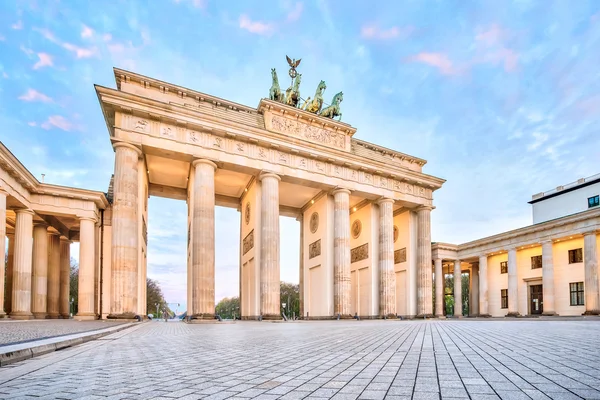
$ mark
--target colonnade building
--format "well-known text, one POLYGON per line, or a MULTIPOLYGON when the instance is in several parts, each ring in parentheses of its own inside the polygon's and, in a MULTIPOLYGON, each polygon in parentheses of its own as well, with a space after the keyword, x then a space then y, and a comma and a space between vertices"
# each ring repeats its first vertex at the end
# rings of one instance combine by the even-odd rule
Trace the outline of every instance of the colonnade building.
POLYGON ((434 261, 436 315, 441 316, 447 313, 456 316, 492 316, 559 315, 563 316, 588 315, 598 315, 600 311, 599 282, 600 211, 600 174, 533 195, 531 200, 533 219, 533 225, 459 245, 436 243, 432 244, 432 257, 434 261), (453 275, 453 288, 444 284, 444 276, 453 275), (461 284, 461 276, 468 275, 469 286, 461 284), (453 308, 444 307, 448 297, 452 297, 453 308), (468 297, 461 292, 465 289, 469 291, 468 297), (470 302, 465 308, 464 301, 470 302))
POLYGON ((433 316, 430 213, 433 208, 433 192, 441 187, 445 180, 423 173, 424 160, 353 138, 356 129, 348 124, 264 98, 255 109, 130 72, 114 69, 117 89, 95 86, 115 154, 114 174, 107 194, 40 184, 3 146, 0 150, 10 159, 1 165, 0 186, 7 205, 0 203, 0 214, 8 213, 9 233, 14 232, 14 260, 7 265, 13 278, 6 291, 13 302, 8 315, 21 318, 44 317, 35 313, 38 296, 45 298, 44 312, 49 312, 50 281, 55 282, 54 262, 44 246, 49 232, 66 242, 80 240, 79 318, 129 318, 146 315, 147 197, 160 196, 186 201, 188 205, 188 316, 195 319, 214 319, 215 307, 215 206, 233 207, 240 211, 240 286, 241 316, 247 319, 280 318, 280 215, 296 218, 300 224, 300 291, 302 315, 310 318, 412 316, 433 316))

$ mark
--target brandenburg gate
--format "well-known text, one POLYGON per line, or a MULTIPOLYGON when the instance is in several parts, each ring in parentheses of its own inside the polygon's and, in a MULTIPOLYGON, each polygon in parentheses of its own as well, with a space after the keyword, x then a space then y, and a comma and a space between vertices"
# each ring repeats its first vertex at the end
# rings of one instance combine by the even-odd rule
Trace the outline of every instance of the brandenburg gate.
MULTIPOLYGON (((322 96, 326 84, 322 81, 313 99, 302 103, 299 93, 300 73, 285 94, 279 88, 275 70, 269 98, 261 99, 256 109, 127 71, 114 69, 117 89, 95 86, 115 154, 114 174, 107 193, 85 203, 92 209, 63 235, 63 240, 80 240, 84 259, 80 261, 80 304, 89 304, 81 317, 128 318, 146 315, 147 235, 148 218, 147 203, 149 196, 160 196, 188 202, 187 289, 187 315, 196 320, 215 319, 215 206, 233 207, 240 211, 240 310, 243 319, 280 319, 280 215, 295 217, 300 223, 300 300, 302 317, 313 319, 348 318, 357 315, 363 318, 433 316, 430 216, 433 206, 433 192, 441 187, 445 180, 422 173, 425 160, 353 138, 356 128, 338 120, 343 93, 335 94, 331 107, 324 107, 322 96)), ((41 216, 64 215, 60 209, 50 209, 41 216)), ((33 290, 23 283, 17 288, 13 282, 12 291, 33 290)), ((60 218, 43 218, 49 226, 60 218)), ((22 223, 30 230, 31 214, 22 223)), ((20 265, 31 261, 20 254, 20 265)), ((32 213, 36 213, 35 205, 28 205, 32 213)))

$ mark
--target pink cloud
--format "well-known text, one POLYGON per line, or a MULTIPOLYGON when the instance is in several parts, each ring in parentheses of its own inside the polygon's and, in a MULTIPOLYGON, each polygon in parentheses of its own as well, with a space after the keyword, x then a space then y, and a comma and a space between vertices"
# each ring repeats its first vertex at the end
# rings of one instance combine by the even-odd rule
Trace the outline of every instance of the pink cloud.
POLYGON ((53 115, 48 118, 48 120, 42 123, 41 126, 44 129, 49 130, 53 128, 57 128, 68 132, 74 129, 76 127, 72 123, 65 118, 61 116, 57 115, 53 115))
POLYGON ((369 39, 386 40, 409 36, 414 30, 414 27, 410 26, 409 27, 401 28, 394 26, 388 29, 382 29, 375 25, 369 25, 361 27, 361 36, 364 38, 369 39))
POLYGON ((35 65, 34 63, 33 69, 39 69, 46 66, 53 66, 53 57, 46 53, 37 53, 39 60, 35 65))
POLYGON ((249 19, 246 15, 241 15, 239 19, 239 26, 240 28, 259 35, 269 35, 274 31, 274 26, 271 24, 258 21, 253 21, 249 19))
POLYGON ((506 36, 506 32, 497 24, 493 24, 486 30, 481 32, 476 35, 475 40, 488 46, 492 46, 497 44, 501 42, 506 36))
POLYGON ((37 123, 32 121, 27 123, 29 124, 28 125, 33 127, 37 126, 37 123))
POLYGON ((97 50, 95 47, 89 48, 82 48, 66 42, 62 44, 62 47, 76 54, 76 58, 80 59, 81 58, 89 58, 94 56, 97 54, 97 50))
POLYGON ((23 23, 20 19, 17 23, 11 25, 11 28, 15 30, 21 30, 23 27, 23 23))
POLYGON ((513 50, 507 48, 501 47, 483 54, 474 58, 472 62, 474 64, 484 64, 503 65, 505 72, 514 72, 517 68, 518 64, 519 54, 513 50))
POLYGON ((29 102, 35 102, 37 101, 46 103, 50 103, 54 100, 48 96, 34 89, 29 88, 25 94, 21 95, 18 99, 29 102))
POLYGON ((94 35, 94 31, 92 29, 85 25, 83 25, 83 28, 81 33, 81 37, 84 38, 90 38, 94 35))
POLYGON ((112 40, 112 35, 107 33, 103 35, 103 40, 106 42, 108 42, 112 40))
POLYGON ((297 2, 294 7, 287 15, 287 21, 289 22, 293 22, 299 20, 303 12, 303 3, 299 2, 297 2))
POLYGON ((409 58, 410 61, 423 63, 437 68, 442 74, 447 75, 452 75, 457 73, 453 65, 453 62, 449 59, 447 55, 442 53, 423 52, 409 58))

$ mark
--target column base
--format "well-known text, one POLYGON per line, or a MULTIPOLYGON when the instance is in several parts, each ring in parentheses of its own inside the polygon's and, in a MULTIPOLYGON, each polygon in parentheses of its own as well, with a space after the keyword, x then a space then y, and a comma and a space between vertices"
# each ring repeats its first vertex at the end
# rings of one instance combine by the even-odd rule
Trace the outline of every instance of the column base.
POLYGON ((189 317, 189 320, 215 320, 215 314, 203 313, 202 314, 198 313, 200 314, 195 314, 189 317))
POLYGON ((33 313, 34 319, 45 319, 47 318, 47 314, 45 313, 39 313, 35 312, 33 313))
POLYGON ((543 312, 542 315, 545 316, 557 316, 559 315, 555 312, 551 311, 552 312, 543 312))
POLYGON ((97 318, 98 317, 94 314, 86 313, 82 314, 78 314, 74 316, 74 319, 79 321, 83 321, 96 320, 97 318))
POLYGON ((11 319, 20 320, 29 320, 34 319, 34 317, 32 313, 30 312, 12 312, 8 315, 11 319))
POLYGON ((128 312, 130 313, 126 313, 116 314, 114 313, 108 314, 107 319, 124 319, 129 320, 136 319, 136 314, 132 312, 128 312))
POLYGON ((60 315, 57 313, 55 314, 48 314, 47 318, 50 319, 59 319, 60 315))
POLYGON ((434 315, 432 314, 419 314, 414 317, 416 319, 421 319, 434 318, 434 315))
POLYGON ((491 315, 489 314, 480 314, 476 317, 481 318, 491 318, 491 315))
POLYGON ((600 310, 591 310, 587 311, 587 310, 581 315, 586 316, 595 316, 600 315, 600 310))
POLYGON ((521 316, 519 312, 508 312, 510 313, 506 314, 506 317, 516 318, 521 316))
POLYGON ((63 319, 70 319, 70 314, 60 314, 60 318, 63 319))
POLYGON ((9 318, 7 314, 3 311, 0 311, 0 319, 7 318, 9 318))
POLYGON ((461 318, 465 317, 461 314, 462 315, 454 315, 451 317, 456 318, 461 318))
POLYGON ((281 320, 282 318, 282 316, 278 314, 264 314, 266 315, 262 315, 262 320, 281 320))

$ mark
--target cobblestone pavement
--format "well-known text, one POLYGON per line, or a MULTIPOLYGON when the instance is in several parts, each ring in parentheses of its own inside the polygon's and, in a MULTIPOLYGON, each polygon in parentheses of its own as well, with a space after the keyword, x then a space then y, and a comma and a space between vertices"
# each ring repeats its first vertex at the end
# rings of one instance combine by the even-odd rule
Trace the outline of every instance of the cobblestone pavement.
POLYGON ((0 320, 0 348, 4 345, 26 342, 28 341, 71 334, 107 328, 113 326, 123 323, 123 321, 86 321, 64 320, 40 320, 18 321, 8 320, 0 320))
POLYGON ((600 321, 467 321, 343 321, 290 323, 246 322, 218 325, 189 325, 179 322, 152 322, 138 325, 112 340, 100 340, 0 368, 0 398, 103 399, 221 399, 226 398, 289 399, 312 398, 355 399, 499 399, 600 399, 600 321))

